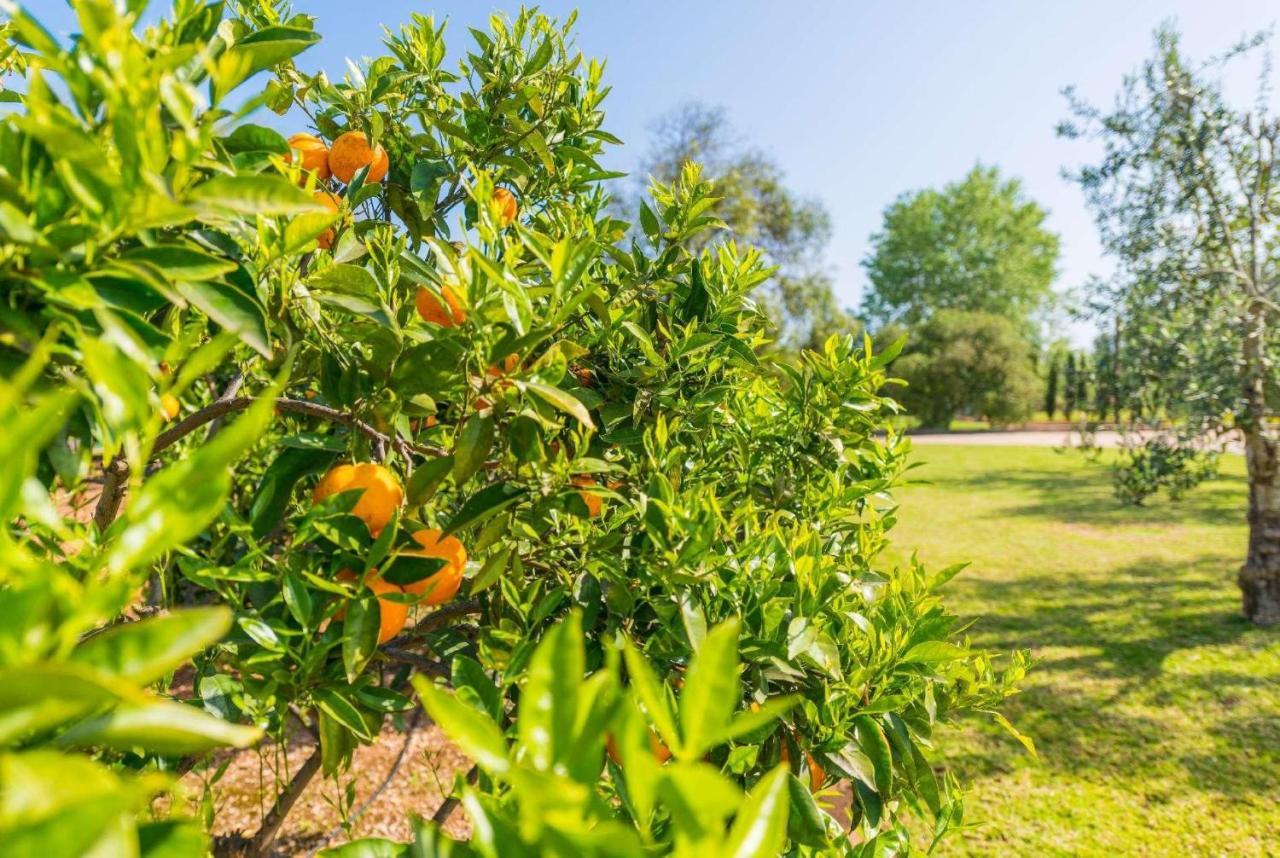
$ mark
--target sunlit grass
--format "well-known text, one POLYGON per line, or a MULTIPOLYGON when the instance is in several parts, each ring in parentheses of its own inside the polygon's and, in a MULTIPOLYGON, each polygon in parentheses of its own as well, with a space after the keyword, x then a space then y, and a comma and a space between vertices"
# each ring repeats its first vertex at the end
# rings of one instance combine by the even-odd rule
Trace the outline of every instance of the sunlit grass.
POLYGON ((1040 760, 1032 760, 997 729, 978 723, 944 736, 946 759, 972 787, 967 819, 985 824, 944 847, 943 855, 1273 855, 1280 851, 1280 630, 1257 630, 1240 618, 1235 576, 1246 546, 1244 465, 1237 456, 1227 459, 1222 478, 1191 492, 1180 504, 1157 499, 1144 508, 1124 507, 1112 499, 1107 470, 1076 455, 1046 448, 920 447, 914 478, 931 482, 900 490, 901 512, 894 543, 904 556, 914 548, 934 568, 966 559, 974 564, 947 586, 950 607, 978 620, 971 633, 975 643, 998 649, 1029 648, 1040 663, 1005 712, 1039 744, 1040 760))

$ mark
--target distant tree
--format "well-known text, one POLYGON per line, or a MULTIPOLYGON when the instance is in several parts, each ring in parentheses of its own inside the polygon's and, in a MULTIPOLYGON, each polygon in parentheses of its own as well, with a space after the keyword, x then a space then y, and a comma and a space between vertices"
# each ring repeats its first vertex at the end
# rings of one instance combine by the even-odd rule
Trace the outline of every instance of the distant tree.
POLYGON ((863 263, 871 284, 860 312, 874 327, 892 320, 914 325, 945 309, 999 314, 1024 326, 1049 303, 1059 252, 1059 237, 1045 228, 1046 211, 1024 195, 1019 181, 1002 179, 996 167, 975 166, 962 180, 938 190, 931 189, 903 194, 885 210, 881 229, 871 237, 871 250, 863 263))
POLYGON ((1067 351, 1064 375, 1064 394, 1063 401, 1066 418, 1070 420, 1078 405, 1077 392, 1077 370, 1075 352, 1067 351))
POLYGON ((1033 367, 1030 347, 1015 323, 998 314, 941 310, 913 330, 904 354, 893 364, 893 374, 904 379, 908 385, 899 397, 909 411, 919 417, 925 426, 947 428, 958 413, 971 413, 1001 425, 1023 421, 1031 416, 1040 390, 1040 382, 1033 367))
POLYGON ((1089 399, 1088 393, 1091 380, 1091 372, 1087 354, 1080 352, 1076 358, 1075 379, 1075 388, 1072 399, 1077 409, 1084 410, 1088 409, 1089 399))
POLYGON ((1061 371, 1059 359, 1059 355, 1055 352, 1051 352, 1048 360, 1045 393, 1044 409, 1048 419, 1052 420, 1057 410, 1058 398, 1058 384, 1061 371))
MULTIPOLYGON (((1260 93, 1250 109, 1231 105, 1220 87, 1225 68, 1267 41, 1259 36, 1208 63, 1193 63, 1182 54, 1177 33, 1167 27, 1157 32, 1155 55, 1127 78, 1113 106, 1104 111, 1068 94, 1075 119, 1060 128, 1065 136, 1095 139, 1102 145, 1102 159, 1075 174, 1095 212, 1105 247, 1118 262, 1118 275, 1095 294, 1095 302, 1123 333, 1113 362, 1127 413, 1171 420, 1176 430, 1152 441, 1186 450, 1211 450, 1230 434, 1241 433, 1245 444, 1249 489, 1249 545, 1238 579, 1245 616, 1260 624, 1280 623, 1280 425, 1276 420, 1280 397, 1276 371, 1280 348, 1277 324, 1280 305, 1280 162, 1280 122, 1269 113, 1269 61, 1264 59, 1260 93)), ((1203 474, 1196 457, 1161 453, 1159 473, 1142 483, 1144 492, 1203 474)), ((1134 466, 1152 459, 1139 456, 1134 466)))
POLYGON ((831 277, 822 262, 830 236, 830 217, 820 202, 800 197, 786 186, 782 170, 766 154, 745 146, 736 136, 722 108, 690 102, 667 113, 654 124, 652 145, 639 170, 641 177, 667 183, 677 180, 688 163, 702 163, 704 178, 712 180, 718 201, 711 212, 728 224, 736 238, 759 246, 778 271, 759 289, 756 296, 777 324, 783 346, 817 348, 832 333, 850 332, 857 324, 840 306, 833 291, 831 277))

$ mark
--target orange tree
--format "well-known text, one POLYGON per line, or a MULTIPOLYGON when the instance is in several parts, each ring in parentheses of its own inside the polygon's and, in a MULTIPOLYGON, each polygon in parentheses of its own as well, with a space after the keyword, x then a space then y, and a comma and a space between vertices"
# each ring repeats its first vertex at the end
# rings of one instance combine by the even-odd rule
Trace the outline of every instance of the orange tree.
POLYGON ((168 17, 141 28, 142 1, 73 0, 82 33, 65 45, 19 9, 4 28, 7 113, 0 124, 0 445, 8 466, 0 477, 0 853, 200 854, 216 821, 207 792, 196 820, 149 801, 194 768, 216 784, 215 748, 270 738, 260 752, 277 754, 298 731, 316 737, 315 755, 275 785, 257 831, 219 836, 217 850, 266 853, 301 790, 316 776, 345 779, 354 749, 423 707, 477 764, 431 821, 416 823, 417 846, 355 841, 336 854, 825 854, 873 854, 910 849, 909 816, 939 836, 961 823, 956 785, 927 761, 937 725, 970 711, 994 712, 1026 667, 1020 654, 1001 669, 966 643, 935 592, 951 575, 882 561, 907 444, 884 427, 887 354, 842 337, 790 364, 761 361, 765 322, 748 297, 768 273, 751 247, 691 240, 721 226, 708 215, 714 191, 691 167, 672 185, 654 185, 634 228, 610 215, 601 65, 573 49, 568 28, 531 11, 493 21, 456 66, 446 66, 444 27, 421 15, 386 39, 387 52, 338 82, 302 72, 294 59, 320 37, 282 2, 175 3, 168 17), (437 825, 461 804, 473 825, 469 844, 445 843, 437 825), (288 138, 249 119, 263 105, 310 127, 288 138), (823 808, 841 782, 852 794, 850 838, 823 808))

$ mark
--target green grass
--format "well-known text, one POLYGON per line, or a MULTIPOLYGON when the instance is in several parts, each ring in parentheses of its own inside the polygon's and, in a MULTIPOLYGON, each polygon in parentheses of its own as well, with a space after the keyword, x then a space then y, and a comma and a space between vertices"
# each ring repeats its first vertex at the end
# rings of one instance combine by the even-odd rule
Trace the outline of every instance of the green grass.
POLYGON ((997 649, 1029 648, 1039 661, 1020 694, 1005 705, 1009 718, 1038 743, 1039 760, 1028 757, 1013 740, 989 724, 974 723, 941 735, 946 760, 970 787, 966 820, 984 823, 945 845, 942 855, 1178 856, 1182 855, 1280 855, 1280 630, 1257 630, 1241 618, 1235 576, 1246 546, 1244 462, 1230 456, 1221 478, 1194 491, 1178 504, 1159 499, 1144 508, 1122 507, 1112 499, 1107 468, 1048 448, 918 447, 914 480, 930 481, 900 490, 901 514, 893 543, 905 555, 913 549, 933 568, 968 559, 974 565, 946 586, 950 607, 976 621, 970 633, 976 644, 997 649))

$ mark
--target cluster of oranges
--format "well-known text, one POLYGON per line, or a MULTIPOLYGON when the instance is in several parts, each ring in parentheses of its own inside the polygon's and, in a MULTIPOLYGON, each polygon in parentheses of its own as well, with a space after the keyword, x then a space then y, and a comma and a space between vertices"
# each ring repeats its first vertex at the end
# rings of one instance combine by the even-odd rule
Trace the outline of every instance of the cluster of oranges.
MULTIPOLYGON (((420 529, 411 535, 420 548, 401 552, 401 556, 435 558, 444 561, 444 567, 425 578, 402 586, 386 581, 374 570, 365 577, 365 585, 378 596, 380 623, 378 642, 385 643, 398 635, 408 620, 409 604, 405 601, 381 597, 407 594, 418 597, 421 605, 436 606, 453 599, 459 589, 467 561, 467 551, 456 537, 445 535, 438 529, 420 529)), ((363 521, 375 538, 382 532, 404 500, 404 492, 395 475, 382 465, 370 463, 340 465, 332 469, 321 479, 314 493, 314 501, 318 503, 338 493, 357 490, 362 492, 350 513, 363 521)), ((352 570, 342 570, 337 579, 348 582, 357 581, 360 576, 352 570)))
MULTIPOLYGON (((320 137, 307 133, 294 134, 288 141, 291 150, 298 152, 300 164, 305 173, 313 174, 320 183, 332 177, 348 185, 359 170, 368 166, 365 183, 378 183, 384 179, 389 169, 389 158, 382 145, 371 146, 368 137, 361 131, 348 131, 336 138, 330 148, 320 137)), ((329 190, 317 190, 315 198, 333 212, 341 212, 342 198, 329 190)), ((322 249, 331 248, 336 232, 331 227, 316 240, 322 249)), ((287 160, 292 161, 292 153, 287 160)))

